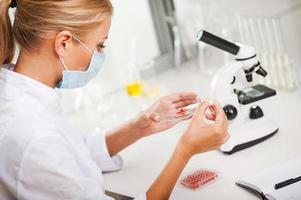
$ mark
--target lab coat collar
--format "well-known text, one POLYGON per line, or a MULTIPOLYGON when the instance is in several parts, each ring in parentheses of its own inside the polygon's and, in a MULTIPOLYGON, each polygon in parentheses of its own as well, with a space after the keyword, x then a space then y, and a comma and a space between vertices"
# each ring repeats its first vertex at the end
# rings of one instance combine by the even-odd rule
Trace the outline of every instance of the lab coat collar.
POLYGON ((60 101, 60 95, 57 90, 50 87, 42 83, 31 78, 16 72, 14 72, 15 65, 11 64, 5 64, 0 69, 0 84, 3 80, 5 84, 4 90, 4 94, 9 98, 19 98, 24 96, 28 96, 34 100, 25 103, 32 103, 39 102, 40 105, 36 105, 38 109, 42 108, 44 111, 45 109, 49 112, 54 112, 57 114, 61 114, 60 101))

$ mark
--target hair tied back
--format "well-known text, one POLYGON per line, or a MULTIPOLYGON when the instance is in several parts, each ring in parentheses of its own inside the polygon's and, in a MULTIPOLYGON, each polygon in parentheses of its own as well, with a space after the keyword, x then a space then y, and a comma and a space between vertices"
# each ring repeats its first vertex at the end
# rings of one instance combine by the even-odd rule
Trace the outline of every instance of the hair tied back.
POLYGON ((11 3, 10 7, 12 8, 16 8, 17 7, 17 3, 16 0, 12 0, 11 3))

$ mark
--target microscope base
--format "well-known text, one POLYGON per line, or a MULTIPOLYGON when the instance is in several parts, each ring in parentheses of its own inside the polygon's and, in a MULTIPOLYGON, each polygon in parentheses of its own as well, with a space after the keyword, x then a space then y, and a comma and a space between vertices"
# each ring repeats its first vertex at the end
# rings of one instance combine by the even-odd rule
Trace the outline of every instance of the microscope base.
POLYGON ((262 117, 262 118, 254 120, 249 120, 246 122, 238 126, 235 124, 230 124, 229 126, 229 130, 230 138, 225 144, 220 147, 220 151, 221 151, 226 154, 232 154, 241 150, 245 149, 262 142, 271 137, 278 132, 279 128, 272 122, 264 117, 262 117))

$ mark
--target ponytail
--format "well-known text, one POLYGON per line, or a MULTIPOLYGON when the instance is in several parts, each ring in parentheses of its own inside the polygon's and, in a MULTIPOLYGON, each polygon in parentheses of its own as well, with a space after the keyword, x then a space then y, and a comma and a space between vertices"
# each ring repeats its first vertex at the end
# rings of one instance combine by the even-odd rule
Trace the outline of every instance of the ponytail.
POLYGON ((11 5, 11 0, 0 0, 0 65, 10 63, 12 60, 14 56, 15 50, 15 45, 12 26, 11 21, 9 17, 9 9, 11 5))

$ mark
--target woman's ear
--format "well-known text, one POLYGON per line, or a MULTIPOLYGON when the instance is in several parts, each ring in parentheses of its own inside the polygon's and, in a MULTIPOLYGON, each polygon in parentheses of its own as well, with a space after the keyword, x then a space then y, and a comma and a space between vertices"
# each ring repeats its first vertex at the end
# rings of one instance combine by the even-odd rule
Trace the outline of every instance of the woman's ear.
POLYGON ((66 55, 70 47, 72 46, 73 42, 72 34, 68 31, 61 31, 56 35, 54 43, 54 47, 56 54, 62 58, 66 55))

